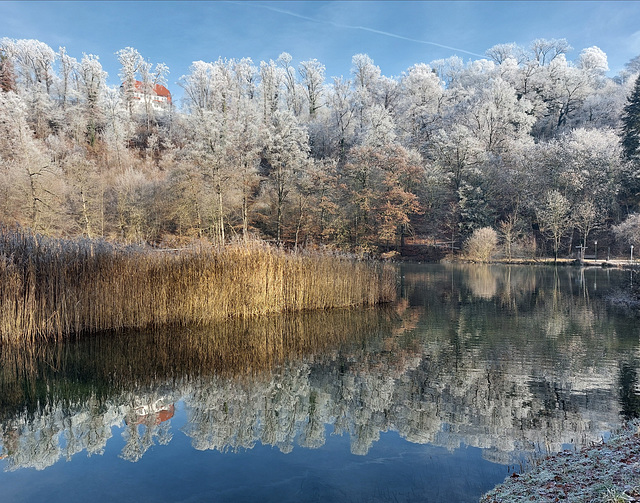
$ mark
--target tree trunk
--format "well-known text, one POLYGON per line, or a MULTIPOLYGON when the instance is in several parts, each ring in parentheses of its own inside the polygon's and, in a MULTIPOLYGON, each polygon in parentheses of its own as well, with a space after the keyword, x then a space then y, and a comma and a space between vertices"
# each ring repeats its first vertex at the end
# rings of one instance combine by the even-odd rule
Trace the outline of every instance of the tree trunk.
POLYGON ((220 244, 224 246, 225 240, 224 220, 223 207, 223 199, 221 187, 219 185, 218 190, 218 218, 219 232, 220 244))
POLYGON ((92 239, 92 235, 89 217, 88 216, 87 203, 85 195, 82 189, 80 192, 82 203, 82 207, 83 217, 85 224, 85 230, 89 239, 92 239))

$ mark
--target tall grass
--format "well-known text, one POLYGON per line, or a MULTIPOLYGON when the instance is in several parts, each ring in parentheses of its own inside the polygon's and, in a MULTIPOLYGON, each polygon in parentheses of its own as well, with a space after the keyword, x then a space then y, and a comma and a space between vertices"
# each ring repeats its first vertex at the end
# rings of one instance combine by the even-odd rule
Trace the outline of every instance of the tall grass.
POLYGON ((51 239, 19 230, 0 230, 0 342, 35 342, 42 339, 59 339, 69 334, 135 327, 159 326, 166 324, 202 324, 230 317, 375 304, 395 299, 395 275, 389 267, 334 254, 314 253, 290 254, 258 242, 215 248, 203 246, 177 252, 166 252, 114 245, 103 241, 51 239))

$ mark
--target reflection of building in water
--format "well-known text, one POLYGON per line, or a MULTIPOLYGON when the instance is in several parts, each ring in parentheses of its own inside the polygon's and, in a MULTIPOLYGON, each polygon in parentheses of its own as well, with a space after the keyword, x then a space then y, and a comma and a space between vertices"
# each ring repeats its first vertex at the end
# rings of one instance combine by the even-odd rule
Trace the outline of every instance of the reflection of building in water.
POLYGON ((94 400, 71 407, 63 400, 45 407, 43 411, 35 415, 21 414, 4 424, 0 424, 0 455, 7 458, 7 470, 29 467, 41 470, 46 468, 63 458, 68 460, 77 453, 85 451, 89 454, 102 454, 107 442, 112 436, 112 428, 125 426, 126 442, 122 457, 130 456, 130 450, 143 453, 149 448, 148 441, 162 443, 167 443, 166 425, 170 424, 169 419, 173 416, 175 408, 170 397, 160 399, 154 394, 147 395, 141 394, 132 400, 129 395, 124 395, 115 400, 100 404, 94 400), (140 426, 144 430, 141 443, 138 439, 140 426), (138 403, 132 407, 126 403, 138 403), (132 429, 135 433, 130 435, 132 429))
POLYGON ((163 399, 158 399, 151 403, 135 405, 125 417, 125 423, 128 425, 132 424, 136 425, 149 424, 153 424, 157 425, 170 419, 174 416, 175 410, 175 406, 173 403, 167 404, 164 403, 163 399))
MULTIPOLYGON (((166 444, 171 440, 170 421, 175 411, 174 402, 182 396, 188 419, 182 429, 197 449, 234 450, 251 448, 257 443, 272 445, 289 453, 295 444, 315 448, 325 444, 325 424, 333 424, 335 433, 350 435, 353 454, 366 454, 381 432, 394 430, 412 443, 428 443, 453 449, 465 445, 483 448, 487 458, 502 463, 516 463, 522 455, 543 449, 558 450, 566 443, 583 444, 597 439, 619 421, 614 368, 595 368, 584 374, 560 375, 547 379, 541 374, 553 375, 553 369, 540 369, 539 378, 531 367, 515 361, 496 366, 485 363, 462 374, 451 372, 448 353, 425 347, 422 359, 410 352, 389 354, 385 368, 379 354, 369 365, 353 364, 351 357, 334 359, 325 365, 290 365, 277 374, 250 382, 245 379, 202 378, 179 387, 172 396, 164 398, 151 394, 111 401, 102 411, 88 403, 71 412, 60 403, 34 418, 18 417, 2 427, 2 455, 7 456, 10 470, 20 467, 44 468, 83 450, 92 453, 102 453, 114 426, 122 427, 125 444, 121 457, 137 462, 153 444, 166 444)), ((462 366, 470 364, 468 360, 457 362, 462 366)))
POLYGON ((175 409, 174 400, 168 396, 159 396, 155 393, 134 396, 130 403, 132 403, 124 416, 125 427, 122 434, 125 444, 121 452, 120 457, 126 460, 134 462, 138 461, 150 447, 156 444, 165 445, 169 443, 172 438, 170 420, 174 415, 175 409))
POLYGON ((540 451, 557 451, 567 444, 583 445, 600 439, 602 434, 620 424, 620 410, 629 416, 640 413, 640 398, 637 393, 638 332, 624 334, 622 325, 609 321, 583 293, 577 296, 542 287, 543 279, 524 271, 498 277, 497 295, 490 301, 483 295, 494 289, 465 284, 457 292, 445 274, 438 283, 425 276, 425 291, 417 293, 401 306, 407 317, 402 331, 389 328, 384 337, 344 351, 320 352, 251 378, 192 375, 187 379, 157 379, 148 392, 121 392, 100 403, 91 398, 70 408, 55 400, 32 416, 18 414, 0 425, 2 455, 10 470, 23 466, 43 468, 81 451, 102 453, 114 425, 123 428, 124 446, 121 457, 137 462, 152 445, 170 442, 175 403, 182 399, 188 421, 181 428, 197 450, 215 449, 224 452, 251 448, 259 443, 275 446, 288 453, 297 445, 316 449, 325 443, 326 425, 333 425, 333 433, 349 435, 354 454, 366 454, 382 432, 396 431, 410 442, 436 445, 454 449, 464 445, 482 448, 484 458, 509 465, 540 451), (476 298, 470 303, 454 302, 445 310, 432 309, 442 299, 464 299, 466 295, 476 298), (513 310, 514 316, 500 317, 496 305, 513 310))

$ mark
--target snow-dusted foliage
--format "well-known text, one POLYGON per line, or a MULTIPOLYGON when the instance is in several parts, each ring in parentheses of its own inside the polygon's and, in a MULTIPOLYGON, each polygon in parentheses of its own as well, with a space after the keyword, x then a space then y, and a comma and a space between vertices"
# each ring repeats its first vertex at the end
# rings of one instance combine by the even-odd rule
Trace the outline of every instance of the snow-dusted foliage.
POLYGON ((184 91, 182 103, 172 103, 167 90, 169 70, 163 63, 153 64, 131 46, 116 52, 121 68, 116 86, 110 87, 97 55, 85 54, 76 60, 62 46, 57 52, 38 40, 0 40, 0 87, 4 103, 15 102, 2 125, 8 131, 2 140, 2 179, 16 179, 16 166, 8 163, 22 152, 22 172, 30 182, 5 186, 0 221, 9 224, 17 222, 53 234, 91 234, 127 240, 174 241, 206 236, 222 243, 237 234, 255 234, 282 242, 309 243, 331 241, 341 247, 366 250, 399 245, 408 235, 450 241, 458 247, 478 228, 498 225, 514 215, 527 239, 545 240, 537 218, 547 194, 555 190, 567 199, 570 223, 558 242, 549 239, 547 251, 571 252, 583 232, 578 210, 586 203, 596 214, 594 231, 612 236, 609 230, 640 204, 635 127, 635 59, 617 79, 607 78, 607 56, 598 46, 586 47, 571 60, 572 48, 565 39, 536 39, 527 47, 501 43, 487 50, 485 59, 466 61, 456 57, 414 64, 398 77, 385 76, 368 54, 353 55, 350 76, 326 79, 324 65, 316 59, 298 62, 285 51, 272 60, 255 63, 249 58, 193 62, 188 73, 177 80, 184 91), (362 207, 365 201, 378 201, 379 207, 367 208, 366 215, 381 215, 398 188, 367 180, 350 191, 352 171, 367 172, 366 166, 353 166, 359 149, 369 149, 374 157, 399 146, 418 159, 419 169, 409 184, 400 188, 416 199, 407 222, 399 222, 390 240, 388 221, 355 221, 346 208, 362 207), (120 183, 129 173, 141 173, 135 197, 120 183), (40 194, 47 173, 56 173, 56 183, 40 194), (621 157, 618 136, 622 129, 625 160, 621 157), (361 242, 363 225, 371 230, 366 243, 361 242))

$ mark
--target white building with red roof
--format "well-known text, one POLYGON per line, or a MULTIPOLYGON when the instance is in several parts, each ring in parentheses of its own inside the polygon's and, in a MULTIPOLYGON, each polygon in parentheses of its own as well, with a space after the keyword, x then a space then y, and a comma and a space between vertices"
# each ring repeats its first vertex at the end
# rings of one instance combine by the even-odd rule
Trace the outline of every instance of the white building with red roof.
POLYGON ((138 111, 143 111, 145 108, 145 100, 148 99, 153 110, 157 112, 162 112, 166 111, 171 107, 172 101, 171 93, 165 86, 158 84, 145 88, 143 82, 136 80, 134 83, 134 88, 131 97, 133 106, 138 111))

